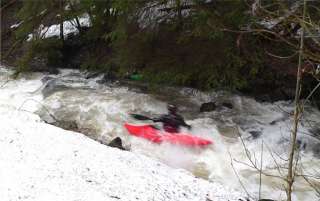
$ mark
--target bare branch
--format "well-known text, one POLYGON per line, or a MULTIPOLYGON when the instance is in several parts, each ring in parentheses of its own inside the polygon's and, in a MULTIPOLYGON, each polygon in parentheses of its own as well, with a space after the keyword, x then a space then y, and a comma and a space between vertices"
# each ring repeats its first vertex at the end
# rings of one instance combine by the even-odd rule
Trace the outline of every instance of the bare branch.
POLYGON ((26 102, 31 101, 33 101, 41 105, 46 111, 49 115, 51 117, 56 121, 58 122, 59 121, 54 115, 50 113, 48 109, 40 102, 36 100, 32 99, 26 99, 21 105, 18 109, 18 110, 22 110, 22 108, 26 102))
POLYGON ((260 168, 259 183, 259 201, 261 198, 261 191, 262 183, 261 185, 262 181, 262 171, 261 171, 263 167, 263 141, 262 139, 261 146, 261 153, 260 164, 260 168))
POLYGON ((309 187, 312 187, 317 194, 318 197, 320 197, 320 191, 318 187, 317 187, 311 182, 310 181, 306 176, 302 176, 305 181, 311 186, 309 187))
POLYGON ((304 107, 306 103, 309 99, 320 86, 320 81, 316 86, 315 88, 314 86, 314 88, 307 97, 304 101, 303 103, 303 107, 304 107))
POLYGON ((288 59, 293 57, 297 55, 298 52, 296 51, 294 51, 296 52, 291 55, 287 56, 279 56, 271 53, 266 50, 265 50, 267 54, 273 57, 281 59, 288 59))
POLYGON ((233 162, 233 161, 230 151, 228 150, 229 155, 230 159, 230 163, 233 170, 238 179, 239 182, 245 192, 249 198, 253 198, 249 193, 242 182, 236 170, 235 169, 233 162))

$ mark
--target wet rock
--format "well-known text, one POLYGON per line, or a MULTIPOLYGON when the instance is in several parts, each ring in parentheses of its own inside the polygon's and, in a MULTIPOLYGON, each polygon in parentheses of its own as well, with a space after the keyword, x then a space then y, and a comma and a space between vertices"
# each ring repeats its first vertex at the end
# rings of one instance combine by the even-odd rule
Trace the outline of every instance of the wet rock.
POLYGON ((320 158, 320 143, 317 143, 312 149, 312 151, 315 157, 320 158))
POLYGON ((221 135, 228 138, 233 139, 238 139, 239 135, 238 129, 234 126, 218 125, 217 126, 218 130, 221 135))
POLYGON ((320 140, 320 128, 315 127, 310 129, 309 130, 309 131, 312 135, 313 136, 318 139, 320 140))
POLYGON ((99 76, 101 73, 102 72, 90 72, 89 74, 88 72, 88 76, 87 74, 85 78, 88 79, 94 78, 99 76))
POLYGON ((295 95, 295 88, 282 88, 281 90, 283 97, 282 95, 282 99, 286 100, 290 100, 294 99, 295 95))
POLYGON ((102 79, 98 81, 97 82, 97 83, 102 84, 108 83, 116 81, 117 77, 115 74, 116 73, 110 72, 106 72, 108 73, 105 73, 102 79))
POLYGON ((206 102, 208 103, 203 103, 200 107, 200 112, 207 112, 214 111, 217 107, 215 102, 206 102))
POLYGON ((223 102, 221 105, 224 107, 231 109, 233 109, 233 105, 231 103, 227 102, 223 102))
POLYGON ((260 131, 249 131, 249 132, 254 140, 255 139, 256 139, 262 135, 262 132, 260 131))
POLYGON ((283 113, 283 116, 278 118, 274 120, 269 123, 271 125, 275 125, 280 122, 286 121, 289 117, 289 114, 283 113))
POLYGON ((239 201, 252 201, 248 198, 241 198, 239 199, 237 200, 239 201))
POLYGON ((197 177, 198 177, 208 180, 210 173, 210 172, 207 168, 206 164, 203 162, 199 162, 201 163, 197 163, 195 167, 193 168, 192 173, 197 177))
POLYGON ((274 125, 278 122, 275 120, 272 121, 268 124, 273 125, 274 125))
POLYGON ((261 200, 257 200, 260 201, 276 201, 272 199, 259 199, 261 200))
POLYGON ((67 87, 57 80, 55 79, 51 79, 47 78, 49 79, 47 83, 43 89, 42 88, 42 93, 45 98, 51 95, 56 92, 67 88, 67 87))
POLYGON ((49 81, 55 79, 53 77, 49 76, 44 76, 41 80, 42 83, 45 83, 49 81))
POLYGON ((120 137, 118 137, 114 138, 110 143, 106 144, 111 147, 117 148, 123 150, 127 150, 123 147, 122 140, 120 137))
POLYGON ((305 150, 307 146, 307 143, 302 141, 303 140, 298 139, 297 141, 297 145, 298 149, 303 150, 305 150))
POLYGON ((66 130, 77 131, 79 130, 77 123, 74 121, 59 121, 52 123, 52 124, 58 127, 62 128, 66 130))

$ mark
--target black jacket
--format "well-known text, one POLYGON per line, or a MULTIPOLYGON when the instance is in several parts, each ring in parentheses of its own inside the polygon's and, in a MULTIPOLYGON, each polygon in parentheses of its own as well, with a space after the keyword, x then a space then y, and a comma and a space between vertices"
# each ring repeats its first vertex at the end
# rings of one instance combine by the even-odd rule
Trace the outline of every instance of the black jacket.
POLYGON ((178 133, 180 129, 180 126, 185 126, 183 127, 191 128, 191 126, 185 123, 183 117, 177 114, 174 114, 170 113, 172 114, 167 114, 163 115, 158 118, 156 118, 152 121, 157 122, 161 122, 163 123, 163 127, 166 132, 174 133, 178 133))

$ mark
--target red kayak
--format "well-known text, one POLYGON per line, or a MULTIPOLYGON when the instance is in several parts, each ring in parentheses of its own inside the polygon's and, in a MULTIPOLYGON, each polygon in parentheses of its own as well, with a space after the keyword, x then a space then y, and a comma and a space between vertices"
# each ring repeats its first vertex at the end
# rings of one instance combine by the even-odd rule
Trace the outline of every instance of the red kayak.
POLYGON ((170 133, 156 129, 150 125, 131 125, 126 123, 125 125, 124 125, 130 134, 139 137, 144 138, 150 141, 157 143, 168 142, 173 144, 177 144, 191 146, 204 146, 212 144, 212 141, 201 138, 190 134, 182 133, 170 133))

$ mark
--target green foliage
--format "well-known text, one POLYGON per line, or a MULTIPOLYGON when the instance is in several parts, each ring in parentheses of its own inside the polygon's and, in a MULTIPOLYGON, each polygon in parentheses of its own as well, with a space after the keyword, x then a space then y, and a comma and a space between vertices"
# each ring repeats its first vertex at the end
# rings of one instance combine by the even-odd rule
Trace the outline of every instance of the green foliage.
MULTIPOLYGON (((137 1, 127 0, 85 0, 79 1, 65 0, 49 1, 43 4, 34 3, 34 1, 27 1, 19 12, 20 19, 26 21, 18 32, 22 34, 30 33, 40 25, 46 15, 52 15, 60 14, 64 20, 75 18, 85 13, 89 14, 92 25, 89 30, 82 32, 80 39, 86 47, 90 47, 85 58, 80 65, 81 69, 86 69, 96 71, 113 69, 117 66, 117 71, 121 76, 135 69, 143 73, 143 79, 150 82, 171 84, 186 85, 206 89, 221 87, 226 88, 241 88, 247 85, 247 79, 255 77, 259 71, 262 59, 257 49, 253 48, 255 42, 248 40, 250 48, 255 51, 250 57, 244 56, 236 45, 237 35, 230 33, 225 33, 224 28, 238 29, 248 22, 247 5, 242 1, 236 1, 207 3, 202 0, 194 0, 194 5, 187 16, 181 18, 180 13, 184 11, 184 5, 178 0, 169 6, 167 12, 174 12, 174 15, 161 15, 160 23, 155 27, 149 27, 141 28, 141 14, 155 3, 163 6, 167 4, 168 0, 141 0, 137 1), (101 60, 102 49, 112 55, 109 60, 101 60), (70 10, 61 9, 69 4, 70 10), (37 15, 46 9, 44 15, 37 15)), ((19 66, 27 70, 27 63, 35 57, 43 57, 47 64, 54 66, 65 60, 66 55, 62 55, 64 44, 56 39, 34 40, 28 45, 30 49, 21 60, 19 66)))
POLYGON ((23 3, 23 7, 18 11, 17 16, 17 18, 24 22, 20 25, 16 32, 17 39, 18 38, 25 38, 28 34, 33 32, 35 30, 34 29, 38 28, 41 22, 41 19, 43 15, 40 14, 41 12, 46 10, 47 6, 47 4, 45 3, 41 3, 41 4, 35 1, 26 1, 24 2, 23 3))
POLYGON ((62 44, 61 40, 60 40, 56 38, 47 38, 49 39, 41 40, 33 40, 27 44, 28 46, 27 48, 28 50, 21 58, 17 60, 17 65, 18 67, 17 72, 20 72, 32 70, 31 68, 31 64, 34 58, 42 58, 45 62, 47 66, 58 66, 62 64, 62 62, 63 56, 61 52, 62 44))
POLYGON ((81 64, 80 68, 81 70, 96 71, 103 72, 107 72, 112 70, 113 72, 113 64, 109 62, 110 63, 98 63, 100 62, 96 59, 98 58, 89 58, 88 60, 81 64))

